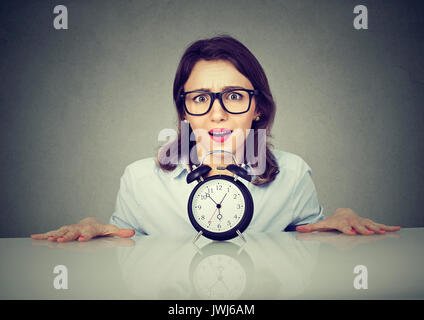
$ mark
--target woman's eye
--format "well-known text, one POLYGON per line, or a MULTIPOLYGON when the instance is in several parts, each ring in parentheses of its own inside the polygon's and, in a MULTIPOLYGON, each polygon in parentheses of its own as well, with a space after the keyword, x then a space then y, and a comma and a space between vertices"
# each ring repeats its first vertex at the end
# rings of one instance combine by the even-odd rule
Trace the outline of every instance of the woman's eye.
POLYGON ((242 99, 242 95, 241 95, 238 93, 232 92, 226 97, 230 100, 240 100, 242 99))
POLYGON ((195 103, 196 102, 202 103, 207 101, 207 99, 204 95, 200 95, 194 98, 195 103))

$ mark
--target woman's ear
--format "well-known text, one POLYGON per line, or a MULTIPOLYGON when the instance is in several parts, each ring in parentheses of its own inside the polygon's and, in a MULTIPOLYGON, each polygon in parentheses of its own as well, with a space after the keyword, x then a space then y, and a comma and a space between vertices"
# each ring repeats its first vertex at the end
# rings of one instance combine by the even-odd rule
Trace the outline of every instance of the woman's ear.
POLYGON ((256 121, 260 120, 261 114, 257 107, 255 107, 255 111, 253 117, 254 115, 254 121, 256 121))

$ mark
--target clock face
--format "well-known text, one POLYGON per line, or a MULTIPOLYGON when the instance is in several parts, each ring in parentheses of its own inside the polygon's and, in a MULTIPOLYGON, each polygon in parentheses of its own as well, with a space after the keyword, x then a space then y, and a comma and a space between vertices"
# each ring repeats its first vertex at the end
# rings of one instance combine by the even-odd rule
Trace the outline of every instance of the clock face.
POLYGON ((214 179, 205 181, 199 187, 193 195, 191 207, 194 219, 203 228, 211 232, 218 233, 226 232, 238 225, 244 216, 246 203, 243 194, 238 186, 230 181, 223 179, 214 179))

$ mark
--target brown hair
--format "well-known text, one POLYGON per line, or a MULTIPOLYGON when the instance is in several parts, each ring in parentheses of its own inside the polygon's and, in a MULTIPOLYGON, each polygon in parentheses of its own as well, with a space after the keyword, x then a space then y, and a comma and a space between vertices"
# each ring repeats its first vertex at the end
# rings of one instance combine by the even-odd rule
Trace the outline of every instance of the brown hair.
MULTIPOLYGON (((181 123, 184 118, 184 104, 180 96, 183 92, 185 83, 188 79, 195 64, 200 60, 225 60, 231 62, 238 71, 250 80, 254 88, 260 91, 259 95, 255 96, 256 102, 256 109, 260 115, 260 119, 253 122, 252 126, 254 137, 255 151, 258 147, 258 129, 266 129, 266 139, 271 137, 271 128, 274 120, 275 112, 275 103, 271 94, 267 78, 263 69, 253 54, 240 42, 234 38, 228 35, 222 35, 207 39, 199 40, 193 43, 187 48, 182 57, 178 66, 174 80, 173 91, 173 96, 178 116, 178 133, 177 138, 172 142, 178 151, 178 159, 182 157, 181 150, 182 137, 181 132, 181 123)), ((262 175, 257 175, 255 180, 251 181, 256 185, 262 185, 270 182, 274 180, 279 171, 278 165, 271 151, 272 146, 267 139, 266 146, 266 165, 265 170, 262 175)), ((175 162, 164 164, 159 160, 165 155, 160 152, 167 152, 168 157, 170 153, 169 148, 166 150, 163 149, 158 152, 157 163, 160 168, 167 171, 173 171, 176 167, 175 162)), ((189 141, 189 151, 195 146, 195 142, 189 141)), ((189 129, 189 138, 192 132, 191 127, 189 129)))

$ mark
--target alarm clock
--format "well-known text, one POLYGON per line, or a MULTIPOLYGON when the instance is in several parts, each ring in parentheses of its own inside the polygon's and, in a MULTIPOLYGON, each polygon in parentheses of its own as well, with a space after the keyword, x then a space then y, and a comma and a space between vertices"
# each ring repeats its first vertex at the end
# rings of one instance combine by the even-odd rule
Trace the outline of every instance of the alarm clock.
POLYGON ((204 178, 211 169, 211 167, 203 164, 203 159, 199 166, 187 175, 186 182, 190 183, 196 180, 200 181, 194 188, 191 193, 188 200, 188 216, 193 226, 198 232, 193 241, 194 242, 202 235, 209 239, 222 241, 231 239, 239 236, 246 241, 242 233, 248 226, 252 220, 254 209, 253 199, 249 190, 238 178, 244 179, 250 182, 251 178, 246 169, 238 165, 233 154, 227 151, 219 150, 215 150, 207 153, 204 158, 208 155, 215 152, 226 152, 231 154, 236 164, 231 164, 225 167, 217 167, 221 170, 227 170, 233 173, 234 177, 222 174, 204 178))

